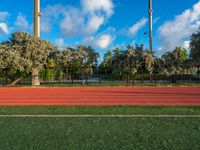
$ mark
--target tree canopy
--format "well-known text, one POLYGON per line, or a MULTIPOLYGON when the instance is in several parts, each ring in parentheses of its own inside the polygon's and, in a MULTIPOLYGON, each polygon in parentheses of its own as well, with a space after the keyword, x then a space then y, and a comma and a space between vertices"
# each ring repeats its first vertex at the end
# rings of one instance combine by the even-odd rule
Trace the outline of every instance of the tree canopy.
POLYGON ((199 31, 198 31, 192 35, 191 39, 190 44, 191 51, 190 56, 194 61, 200 61, 200 29, 199 27, 199 31))
POLYGON ((58 73, 56 74, 65 74, 67 78, 72 78, 73 75, 82 76, 82 79, 85 75, 90 76, 94 74, 94 71, 99 73, 101 76, 106 75, 112 77, 116 76, 122 79, 132 80, 136 74, 149 74, 150 76, 153 74, 161 74, 170 75, 184 73, 193 73, 197 72, 197 65, 200 61, 200 31, 198 31, 191 36, 190 47, 191 50, 189 56, 187 50, 182 47, 177 47, 173 50, 165 53, 160 57, 156 57, 152 51, 145 49, 144 45, 140 45, 136 44, 136 46, 128 45, 123 49, 117 47, 114 49, 106 52, 103 59, 99 64, 98 60, 99 56, 99 53, 95 51, 92 47, 88 46, 81 45, 74 48, 70 47, 60 50, 55 46, 48 41, 37 38, 29 34, 24 32, 19 31, 12 34, 8 40, 0 43, 0 77, 6 77, 10 79, 10 81, 15 81, 21 78, 28 76, 34 70, 31 68, 36 68, 40 71, 51 69, 56 69, 58 73))
POLYGON ((13 79, 11 80, 15 80, 17 76, 15 75, 18 73, 22 74, 20 76, 24 75, 31 72, 31 68, 36 67, 41 69, 46 62, 48 57, 56 48, 48 41, 42 40, 33 36, 32 36, 27 33, 19 31, 12 34, 10 38, 6 41, 1 43, 0 46, 0 68, 4 71, 1 71, 1 74, 9 77, 13 79))

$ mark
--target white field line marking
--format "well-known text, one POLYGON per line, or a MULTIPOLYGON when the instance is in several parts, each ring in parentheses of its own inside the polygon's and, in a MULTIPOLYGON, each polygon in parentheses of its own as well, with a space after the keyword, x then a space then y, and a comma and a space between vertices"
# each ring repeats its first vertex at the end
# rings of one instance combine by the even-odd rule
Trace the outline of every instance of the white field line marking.
POLYGON ((0 115, 0 118, 200 118, 200 115, 0 115))

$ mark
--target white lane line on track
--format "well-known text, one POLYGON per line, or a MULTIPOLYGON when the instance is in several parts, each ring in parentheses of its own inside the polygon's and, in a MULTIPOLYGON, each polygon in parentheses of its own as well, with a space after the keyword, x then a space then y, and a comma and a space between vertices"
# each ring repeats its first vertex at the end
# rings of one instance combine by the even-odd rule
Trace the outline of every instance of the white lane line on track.
POLYGON ((0 115, 0 118, 200 118, 200 115, 0 115))

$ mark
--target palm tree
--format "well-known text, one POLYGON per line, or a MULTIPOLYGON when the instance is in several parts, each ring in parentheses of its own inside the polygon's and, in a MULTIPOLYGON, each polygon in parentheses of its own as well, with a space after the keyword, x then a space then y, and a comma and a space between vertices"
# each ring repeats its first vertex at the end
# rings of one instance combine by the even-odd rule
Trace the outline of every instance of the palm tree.
POLYGON ((122 50, 118 48, 117 48, 113 50, 113 57, 111 65, 112 67, 112 72, 115 72, 113 73, 114 77, 116 74, 118 77, 118 72, 121 76, 122 70, 121 71, 122 68, 120 66, 120 64, 122 60, 122 56, 121 53, 122 55, 122 50))
POLYGON ((162 56, 161 58, 164 60, 165 72, 166 70, 169 75, 170 75, 174 73, 175 73, 176 69, 174 65, 175 63, 174 62, 175 60, 172 52, 167 52, 163 55, 162 56))
POLYGON ((155 58, 153 72, 156 74, 163 73, 165 68, 165 60, 162 58, 155 58))
POLYGON ((200 29, 199 27, 199 31, 198 31, 192 35, 190 43, 191 52, 190 57, 196 61, 199 61, 200 59, 200 29))
POLYGON ((165 68, 165 60, 162 58, 155 58, 153 70, 153 72, 155 75, 155 81, 157 81, 157 75, 164 72, 165 68))
POLYGON ((113 55, 111 51, 107 51, 104 55, 102 66, 104 69, 104 74, 106 75, 108 70, 111 68, 112 68, 112 63, 113 55))
POLYGON ((87 61, 86 65, 88 65, 85 67, 90 68, 90 76, 94 75, 93 74, 93 68, 96 68, 98 64, 98 57, 100 56, 99 53, 95 52, 95 50, 91 47, 90 46, 86 48, 87 56, 87 61))
POLYGON ((182 70, 182 66, 183 62, 187 59, 187 50, 184 48, 180 47, 176 47, 174 51, 172 52, 173 54, 174 61, 174 65, 176 69, 176 73, 180 73, 182 70))
POLYGON ((108 63, 107 64, 108 67, 113 57, 113 55, 111 51, 106 51, 108 52, 104 54, 104 62, 108 63))
POLYGON ((190 47, 191 51, 190 56, 192 58, 193 62, 193 65, 194 63, 196 67, 197 65, 198 70, 197 72, 200 76, 200 28, 199 26, 199 31, 198 31, 192 35, 190 43, 190 47))
POLYGON ((135 54, 135 49, 129 45, 127 47, 127 51, 126 49, 123 54, 124 55, 123 59, 124 58, 122 67, 124 71, 125 74, 127 74, 127 83, 130 83, 130 76, 132 77, 132 81, 134 77, 133 77, 134 75, 137 71, 137 64, 135 54))
POLYGON ((144 74, 145 68, 145 54, 144 45, 143 44, 141 45, 136 44, 135 50, 136 54, 137 62, 139 66, 138 69, 139 72, 140 70, 142 77, 142 83, 144 79, 143 80, 144 76, 143 78, 144 74))

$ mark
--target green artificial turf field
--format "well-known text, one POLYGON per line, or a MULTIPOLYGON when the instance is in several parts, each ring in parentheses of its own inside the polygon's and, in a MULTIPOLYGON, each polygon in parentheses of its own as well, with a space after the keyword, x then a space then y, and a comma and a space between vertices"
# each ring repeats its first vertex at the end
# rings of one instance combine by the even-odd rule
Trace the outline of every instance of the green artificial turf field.
POLYGON ((186 150, 190 149, 195 150, 200 150, 200 117, 152 117, 154 116, 146 117, 150 115, 200 115, 200 107, 57 107, 0 107, 0 133, 0 149, 2 149, 37 150, 83 150, 114 150, 147 149, 152 150, 163 149, 181 149, 186 150), (25 117, 9 116, 10 115, 100 115, 102 116, 86 117, 77 116, 75 117, 38 117, 30 116, 25 117), (103 117, 103 115, 146 115, 142 117, 103 117))

